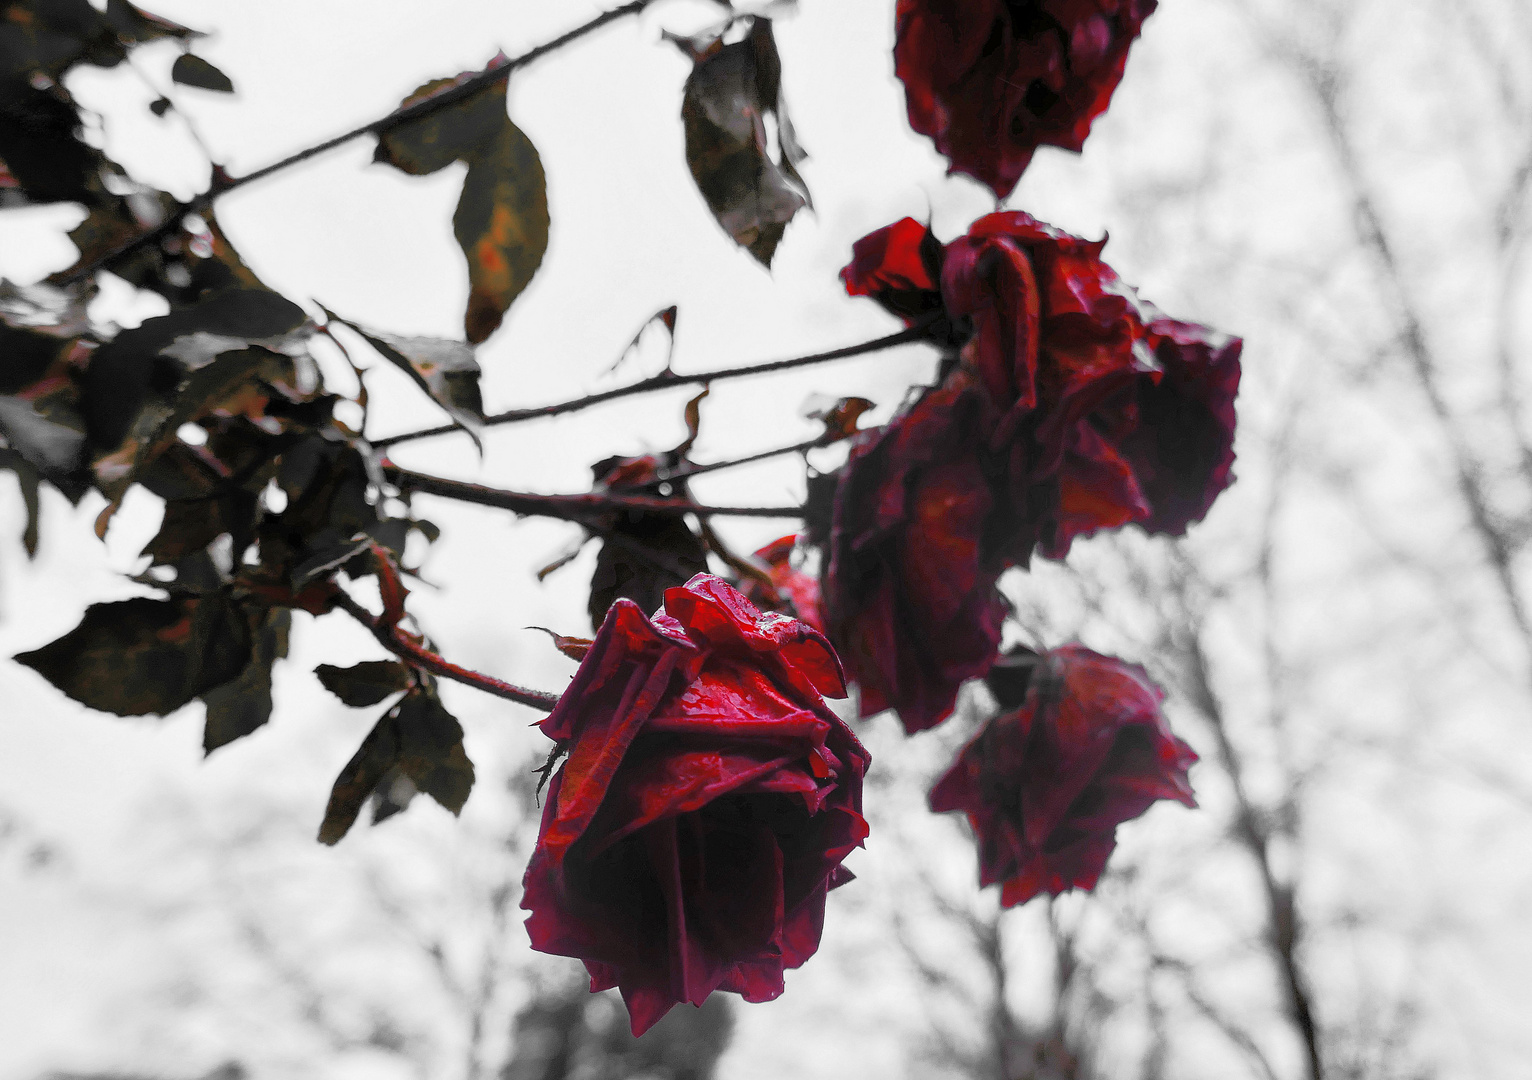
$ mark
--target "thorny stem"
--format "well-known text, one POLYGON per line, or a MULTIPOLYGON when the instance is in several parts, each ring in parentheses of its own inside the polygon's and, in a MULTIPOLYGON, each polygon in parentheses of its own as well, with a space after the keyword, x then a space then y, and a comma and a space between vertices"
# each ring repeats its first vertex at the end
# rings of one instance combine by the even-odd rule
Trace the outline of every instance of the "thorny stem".
POLYGON ((639 510, 649 513, 677 516, 691 514, 729 516, 800 518, 804 515, 802 506, 756 507, 726 507, 703 505, 679 498, 594 492, 578 494, 540 494, 509 491, 418 473, 384 462, 385 477, 402 489, 475 504, 509 510, 519 514, 550 517, 582 523, 600 524, 600 519, 615 510, 639 510))
MULTIPOLYGON (((486 417, 485 425, 497 425, 556 416, 635 394, 763 374, 863 355, 922 339, 930 326, 940 316, 932 316, 896 333, 872 341, 805 356, 744 366, 680 375, 669 370, 628 385, 549 405, 511 410, 486 417)), ((372 442, 375 447, 386 448, 399 443, 462 431, 459 425, 443 425, 393 436, 372 442)))
POLYGON ((336 598, 336 604, 369 630, 384 647, 410 664, 440 677, 468 685, 495 696, 544 711, 552 711, 560 696, 515 685, 452 663, 414 641, 396 626, 389 626, 385 620, 373 614, 343 591, 336 598))
POLYGON ((822 435, 813 439, 787 446, 765 450, 740 458, 730 460, 689 465, 661 474, 660 479, 666 482, 673 482, 712 472, 754 463, 774 457, 803 452, 830 444, 834 439, 826 435, 822 435))
POLYGON ((409 106, 396 109, 389 114, 239 177, 217 176, 206 191, 176 206, 161 223, 62 278, 61 285, 72 285, 145 246, 159 241, 177 231, 186 215, 206 210, 218 198, 237 188, 264 178, 362 137, 383 132, 399 124, 420 118, 463 101, 488 86, 505 79, 515 70, 618 19, 639 13, 656 0, 632 0, 621 6, 603 13, 582 25, 495 68, 482 72, 443 92, 409 106))

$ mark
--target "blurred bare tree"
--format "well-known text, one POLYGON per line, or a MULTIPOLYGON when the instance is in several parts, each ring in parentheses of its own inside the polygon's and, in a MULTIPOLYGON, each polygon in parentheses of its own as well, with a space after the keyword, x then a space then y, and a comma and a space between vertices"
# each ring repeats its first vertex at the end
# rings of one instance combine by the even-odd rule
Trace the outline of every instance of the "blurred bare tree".
MULTIPOLYGON (((1168 690, 1171 713, 1203 758, 1193 776, 1205 809, 1193 816, 1166 807, 1121 830, 1121 850, 1097 893, 1003 913, 949 885, 930 852, 953 846, 952 834, 916 837, 891 922, 928 1016, 916 1045, 944 1075, 1001 1080, 1254 1077, 1260 1080, 1425 1080, 1518 1075, 1531 1048, 1511 1017, 1530 943, 1505 931, 1532 878, 1504 854, 1532 844, 1532 641, 1526 545, 1532 536, 1532 418, 1527 411, 1532 165, 1532 8, 1516 0, 1400 4, 1349 0, 1247 0, 1234 6, 1186 1, 1161 16, 1180 19, 1177 57, 1150 51, 1120 123, 1134 134, 1111 144, 1118 227, 1107 253, 1156 299, 1247 336, 1238 487, 1186 542, 1102 539, 1081 546, 1067 567, 1040 565, 1010 582, 1023 638, 1049 646, 1073 638, 1144 661, 1168 690), (1189 64, 1185 43, 1198 35, 1207 47, 1189 64)), ((948 734, 913 752, 931 769, 957 745, 948 734)))

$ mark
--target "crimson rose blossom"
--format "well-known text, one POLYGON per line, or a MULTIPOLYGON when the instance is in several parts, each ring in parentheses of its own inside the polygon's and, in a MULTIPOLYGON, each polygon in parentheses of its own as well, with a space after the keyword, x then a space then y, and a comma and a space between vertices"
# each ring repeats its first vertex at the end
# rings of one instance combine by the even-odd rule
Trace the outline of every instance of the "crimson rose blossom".
POLYGON ((1129 49, 1158 0, 898 0, 894 71, 905 86, 909 121, 914 130, 931 137, 954 171, 975 176, 1003 199, 1011 192, 1037 149, 1044 144, 1079 152, 1095 118, 1104 111, 1124 72, 1129 49))
POLYGON ((991 719, 929 793, 933 812, 965 811, 979 843, 981 887, 1002 882, 1002 904, 1012 907, 1044 891, 1056 896, 1072 888, 1093 889, 1114 847, 1116 825, 1140 815, 1159 799, 1174 799, 1192 808, 1196 805, 1186 774, 1198 755, 1171 733, 1158 707, 1164 695, 1139 666, 1101 655, 1075 643, 1041 655, 1019 707, 991 719))
POLYGON ((859 241, 843 277, 851 295, 869 295, 896 315, 940 304, 951 322, 970 328, 960 359, 986 393, 985 438, 989 452, 1006 458, 1007 479, 999 499, 1007 520, 1005 558, 1025 566, 1035 546, 1050 558, 1063 558, 1075 536, 1136 522, 1148 531, 1178 535, 1204 515, 1218 494, 1232 482, 1234 415, 1242 342, 1203 327, 1170 319, 1137 297, 1099 257, 1106 241, 1085 241, 1016 211, 986 215, 939 253, 938 271, 921 278, 899 271, 915 264, 932 266, 930 232, 908 218, 859 241))
POLYGON ((845 695, 839 661, 822 635, 793 618, 761 613, 728 584, 701 573, 683 587, 667 590, 663 610, 650 617, 625 598, 615 601, 581 666, 542 730, 569 752, 550 785, 538 841, 526 873, 523 905, 533 948, 584 960, 594 991, 619 986, 638 1036, 682 1000, 699 1005, 715 988, 740 994, 748 1001, 767 1001, 783 992, 783 969, 801 966, 819 945, 827 890, 851 879, 841 862, 867 835, 860 794, 869 756, 820 695, 845 695))
POLYGON ((837 489, 825 582, 824 608, 829 632, 860 691, 860 710, 864 717, 893 707, 910 734, 934 726, 950 714, 962 682, 985 673, 998 647, 1005 609, 994 586, 1003 567, 985 560, 981 541, 993 509, 992 486, 983 469, 977 437, 980 397, 960 378, 924 395, 910 410, 883 429, 863 435, 854 446, 837 489))
POLYGON ((955 369, 902 415, 856 442, 837 489, 824 592, 826 626, 862 694, 863 714, 894 707, 910 732, 934 726, 950 713, 963 680, 985 674, 996 655, 1004 609, 994 585, 1007 565, 1027 565, 1034 551, 1062 559, 1076 536, 1135 522, 1148 531, 1180 535, 1232 481, 1234 405, 1240 374, 1240 340, 1165 317, 1143 301, 1099 258, 1104 243, 1079 239, 1020 213, 996 213, 977 220, 966 235, 942 246, 925 226, 907 218, 859 240, 842 277, 850 295, 867 295, 909 323, 939 312, 938 344, 961 340, 955 369))

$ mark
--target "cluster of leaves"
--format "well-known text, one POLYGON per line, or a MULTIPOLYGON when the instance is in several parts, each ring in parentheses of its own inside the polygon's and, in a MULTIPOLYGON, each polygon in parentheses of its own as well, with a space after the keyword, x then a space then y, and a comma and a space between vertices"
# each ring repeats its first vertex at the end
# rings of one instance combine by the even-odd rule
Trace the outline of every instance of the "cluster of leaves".
MULTIPOLYGON (((458 160, 468 165, 452 227, 469 269, 464 341, 407 336, 353 322, 322 307, 313 315, 264 284, 243 261, 215 219, 213 200, 242 183, 211 163, 206 194, 187 203, 137 181, 84 137, 85 117, 63 83, 72 67, 123 65, 141 45, 169 41, 183 49, 170 70, 174 83, 207 91, 233 93, 233 80, 190 49, 200 33, 114 0, 100 12, 84 0, 9 0, 0 6, 0 208, 70 201, 86 211, 70 237, 80 252, 74 265, 33 286, 0 283, 0 467, 16 474, 28 515, 22 541, 30 555, 39 550, 39 487, 50 484, 75 504, 93 490, 107 499, 95 527, 100 537, 135 485, 164 500, 164 516, 135 579, 154 594, 90 607, 74 631, 17 659, 89 707, 123 715, 166 715, 197 699, 208 709, 203 746, 208 753, 257 729, 270 718, 272 666, 285 656, 293 609, 319 616, 337 607, 345 581, 378 574, 396 581, 412 534, 433 542, 438 530, 409 509, 409 492, 391 483, 387 458, 366 439, 366 371, 351 360, 360 345, 401 370, 482 448, 484 415, 475 346, 488 338, 539 268, 550 237, 546 180, 538 149, 507 115, 506 81, 515 62, 499 54, 484 69, 426 82, 377 125, 376 161, 411 176, 429 175, 458 160), (127 331, 91 321, 97 271, 106 271, 167 301, 170 312, 127 331), (357 376, 355 395, 332 391, 310 348, 318 337, 346 358, 357 376)), ((795 166, 804 156, 781 104, 780 65, 769 19, 746 17, 711 35, 675 40, 696 64, 681 93, 688 162, 706 204, 733 239, 766 265, 793 214, 810 200, 795 166)), ((328 843, 342 837, 370 796, 379 821, 423 790, 456 813, 473 782, 457 722, 443 709, 431 675, 417 663, 391 659, 319 675, 349 706, 371 706, 402 693, 340 775, 320 835, 328 843)), ((709 551, 763 583, 770 577, 763 562, 730 554, 703 519, 622 509, 574 516, 602 544, 589 606, 596 624, 619 596, 655 607, 664 589, 707 568, 709 551)), ((594 464, 596 492, 684 497, 705 389, 685 410, 690 437, 670 453, 594 464)), ((398 628, 402 606, 379 639, 397 652, 430 651, 398 628)), ((149 106, 160 117, 176 107, 162 96, 149 106)), ((673 331, 674 308, 655 317, 673 331)))
MULTIPOLYGON (((161 527, 144 549, 140 582, 157 594, 92 606, 68 635, 16 658, 89 707, 123 715, 165 715, 197 699, 206 705, 204 748, 208 753, 261 727, 270 717, 272 666, 286 655, 293 609, 319 616, 333 609, 342 582, 401 567, 412 534, 431 542, 438 534, 385 479, 383 455, 336 413, 348 400, 366 418, 366 387, 349 397, 328 388, 310 346, 327 336, 345 356, 348 332, 405 372, 460 425, 475 433, 483 418, 474 349, 469 342, 397 336, 327 315, 325 326, 260 281, 241 260, 207 208, 190 215, 166 193, 140 185, 82 136, 82 115, 61 81, 75 64, 116 65, 139 45, 168 38, 187 44, 198 34, 115 0, 101 13, 84 1, 5 4, 0 20, 0 185, 8 205, 69 201, 85 206, 86 220, 70 235, 81 252, 76 265, 35 286, 0 285, 0 463, 17 474, 28 510, 24 545, 38 550, 38 486, 50 484, 75 503, 93 489, 107 498, 96 528, 102 537, 129 489, 137 485, 165 501, 161 527), (95 324, 86 314, 96 288, 90 271, 104 258, 117 276, 166 298, 170 311, 128 331, 95 324), (163 235, 114 257, 120 246, 157 230, 163 235)), ((456 230, 475 270, 468 326, 481 341, 535 269, 546 244, 546 204, 535 152, 505 116, 501 82, 441 117, 390 131, 378 154, 406 172, 424 173, 460 157, 472 163, 456 230), (506 214, 527 220, 519 233, 506 214)), ((321 668, 321 677, 348 705, 369 705, 403 692, 337 782, 321 838, 337 840, 370 794, 380 800, 375 816, 385 817, 422 789, 456 812, 473 782, 457 723, 443 708, 430 677, 399 661, 383 661, 346 673, 321 668)), ((233 83, 205 61, 186 52, 172 68, 176 83, 228 92, 233 83)))

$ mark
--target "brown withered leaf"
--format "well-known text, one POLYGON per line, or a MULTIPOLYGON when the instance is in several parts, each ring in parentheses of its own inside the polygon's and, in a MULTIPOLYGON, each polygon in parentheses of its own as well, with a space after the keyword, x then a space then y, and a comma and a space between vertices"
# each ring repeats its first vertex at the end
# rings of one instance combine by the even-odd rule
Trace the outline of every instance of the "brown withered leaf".
POLYGON ((779 59, 770 19, 756 15, 745 38, 732 44, 687 42, 682 48, 696 63, 685 83, 682 108, 688 165, 705 201, 723 229, 768 269, 787 224, 811 200, 796 166, 805 158, 781 100, 779 59), (775 125, 779 153, 771 156, 768 123, 775 125))
POLYGON ((122 715, 165 715, 240 675, 251 658, 250 625, 240 607, 221 594, 200 597, 139 598, 90 606, 78 626, 54 642, 16 657, 17 662, 32 668, 74 700, 93 708, 122 715))
MULTIPOLYGON (((545 174, 536 147, 506 115, 506 82, 502 79, 443 109, 393 127, 381 135, 374 159, 416 176, 434 172, 459 159, 469 166, 453 221, 454 233, 468 263, 470 293, 465 316, 465 335, 472 345, 484 341, 497 329, 511 303, 526 288, 540 265, 548 243, 549 221, 545 174)), ((403 107, 440 94, 481 73, 468 71, 452 79, 435 80, 422 86, 401 103, 403 107)), ((502 66, 507 59, 499 54, 485 70, 502 66)))
POLYGON ((184 53, 176 59, 172 66, 171 73, 172 81, 179 84, 222 93, 234 93, 234 85, 227 75, 207 60, 190 53, 184 53))
MULTIPOLYGON (((400 775, 456 815, 465 803, 474 782, 474 768, 462 746, 462 728, 433 692, 419 687, 405 696, 376 724, 354 756, 342 770, 334 786, 319 833, 320 843, 335 844, 348 832, 366 801, 386 782, 391 785, 400 775)), ((375 821, 389 816, 375 814, 375 821)))
POLYGON ((863 414, 875 407, 875 403, 868 399, 860 397, 846 397, 840 399, 828 408, 815 411, 809 414, 810 418, 821 421, 825 426, 825 442, 839 441, 852 437, 858 433, 858 421, 863 414))
POLYGON ((710 385, 704 385, 701 391, 687 402, 684 408, 683 418, 687 431, 687 437, 672 453, 678 462, 683 461, 699 437, 701 417, 700 412, 701 402, 710 395, 710 385))
POLYGON ((354 708, 368 707, 379 703, 392 694, 407 690, 414 684, 409 669, 402 663, 395 660, 362 661, 346 669, 327 664, 319 664, 314 671, 323 686, 347 705, 354 708))
POLYGON ((454 233, 468 260, 470 292, 465 319, 466 340, 476 344, 487 339, 498 327, 511 304, 529 284, 540 265, 548 245, 550 223, 544 171, 536 148, 522 131, 507 119, 496 139, 467 158, 469 169, 453 220, 454 233))
POLYGON ((481 371, 472 346, 460 341, 427 337, 403 337, 370 328, 336 315, 323 307, 329 319, 343 324, 362 336, 380 355, 411 377, 414 382, 446 411, 453 421, 467 432, 482 452, 483 406, 479 382, 481 371))
POLYGON ((245 668, 237 678, 202 695, 206 708, 204 731, 204 755, 257 730, 269 720, 272 709, 272 668, 276 661, 287 656, 292 613, 286 607, 251 611, 252 656, 245 668))
POLYGON ((534 626, 526 629, 543 631, 552 638, 555 648, 566 657, 578 661, 583 660, 593 644, 593 639, 560 635, 548 628, 534 626))

